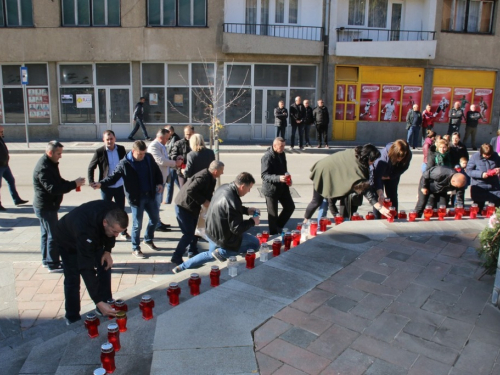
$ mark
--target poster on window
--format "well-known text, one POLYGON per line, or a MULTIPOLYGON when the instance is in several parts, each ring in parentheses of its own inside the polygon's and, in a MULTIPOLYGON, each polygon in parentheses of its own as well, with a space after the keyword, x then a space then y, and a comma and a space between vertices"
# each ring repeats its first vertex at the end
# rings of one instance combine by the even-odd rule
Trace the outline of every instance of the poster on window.
POLYGON ((336 101, 345 101, 345 97, 346 85, 340 84, 338 85, 337 86, 337 90, 336 101))
POLYGON ((76 96, 77 108, 91 108, 93 107, 92 98, 92 94, 77 94, 76 96))
POLYGON ((154 105, 158 105, 158 93, 150 93, 149 96, 149 105, 153 106, 154 105))
POLYGON ((450 87, 433 87, 432 92, 431 111, 438 115, 436 117, 436 122, 444 123, 449 121, 448 116, 450 105, 452 90, 450 87))
POLYGON ((355 120, 356 116, 355 115, 355 104, 353 103, 348 103, 346 106, 346 115, 345 119, 348 120, 352 121, 355 120))
POLYGON ((378 121, 379 116, 378 115, 380 89, 380 85, 367 84, 361 85, 360 104, 360 121, 378 121))
POLYGON ((27 92, 28 99, 28 103, 29 117, 33 119, 46 119, 50 118, 49 96, 47 89, 28 89, 27 92))
POLYGON ((476 106, 476 111, 479 111, 481 115, 480 123, 487 124, 489 123, 491 117, 492 105, 493 93, 493 89, 486 89, 476 88, 474 91, 474 103, 476 106))
POLYGON ((345 105, 342 103, 337 103, 335 109, 335 120, 344 120, 344 109, 345 105))
POLYGON ((352 102, 356 102, 356 85, 348 85, 347 88, 348 101, 352 102))
POLYGON ((403 91, 401 117, 401 121, 406 121, 406 117, 409 110, 412 109, 414 104, 420 105, 418 109, 422 111, 421 99, 422 100, 422 86, 403 86, 403 91))
POLYGON ((401 85, 382 85, 382 91, 381 112, 380 121, 399 121, 400 98, 401 96, 401 85))
POLYGON ((471 88, 454 88, 453 92, 453 96, 452 105, 456 102, 460 102, 462 111, 464 112, 464 115, 469 111, 471 102, 472 102, 472 95, 473 89, 471 88))

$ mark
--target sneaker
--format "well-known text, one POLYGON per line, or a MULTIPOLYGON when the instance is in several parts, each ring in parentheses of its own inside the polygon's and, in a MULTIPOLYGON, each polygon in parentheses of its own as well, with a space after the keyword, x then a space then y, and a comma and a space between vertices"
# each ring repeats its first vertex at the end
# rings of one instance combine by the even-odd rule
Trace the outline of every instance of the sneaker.
POLYGON ((152 141, 152 138, 151 137, 147 137, 146 136, 145 141, 152 141))
POLYGON ((53 273, 62 272, 63 270, 63 265, 59 263, 59 264, 52 265, 48 265, 48 271, 49 273, 53 273))
POLYGON ((288 149, 293 150, 294 148, 294 146, 290 146, 290 148, 288 149))
POLYGON ((135 140, 133 137, 129 136, 128 139, 132 141, 136 141, 135 140))
POLYGON ((47 265, 46 261, 42 261, 42 267, 44 268, 48 268, 48 263, 47 265))
POLYGON ((182 269, 178 266, 177 266, 172 269, 172 273, 176 274, 182 271, 182 269))
POLYGON ((178 266, 183 263, 183 260, 181 256, 181 258, 177 258, 173 257, 171 259, 171 263, 178 265, 178 266))
POLYGON ((194 257, 195 256, 199 254, 199 252, 197 251, 193 252, 189 251, 188 253, 188 257, 189 259, 194 257))
POLYGON ((25 204, 29 202, 28 200, 24 200, 20 199, 19 201, 15 202, 16 207, 17 206, 25 204))
POLYGON ((119 238, 122 240, 127 241, 131 241, 131 237, 126 231, 124 234, 120 234, 119 238))
POLYGON ((81 317, 77 317, 79 318, 69 319, 71 318, 65 318, 66 325, 68 325, 68 326, 81 320, 81 317))
POLYGON ((160 226, 156 228, 155 231, 158 232, 170 232, 171 230, 172 229, 162 226, 160 226))
POLYGON ((171 225, 170 224, 166 224, 160 221, 160 226, 167 228, 171 227, 171 225))
POLYGON ((223 263, 228 260, 224 257, 219 253, 219 249, 217 249, 212 252, 212 255, 218 262, 223 263))
POLYGON ((152 240, 150 241, 143 241, 143 244, 148 247, 148 248, 152 250, 159 251, 160 249, 154 245, 153 241, 152 240))
POLYGON ((132 255, 136 257, 137 258, 142 259, 146 259, 146 256, 142 253, 140 249, 132 251, 132 255))

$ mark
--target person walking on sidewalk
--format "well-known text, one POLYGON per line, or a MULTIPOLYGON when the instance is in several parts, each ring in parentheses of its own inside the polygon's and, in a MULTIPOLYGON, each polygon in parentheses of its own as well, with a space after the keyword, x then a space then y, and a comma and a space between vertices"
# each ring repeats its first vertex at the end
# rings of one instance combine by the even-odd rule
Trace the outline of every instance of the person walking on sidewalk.
POLYGON ((145 140, 149 141, 153 140, 148 136, 147 130, 144 124, 144 104, 146 100, 146 98, 144 97, 140 97, 140 101, 136 104, 133 115, 133 120, 135 121, 135 125, 132 131, 128 137, 129 140, 134 141, 135 139, 133 138, 137 131, 138 131, 140 127, 142 131, 145 138, 145 140))
POLYGON ((406 118, 407 140, 408 145, 411 146, 414 151, 418 145, 419 136, 420 132, 420 128, 422 123, 422 115, 417 104, 414 104, 412 109, 408 111, 406 118))
MULTIPOLYGON (((187 155, 191 152, 190 141, 191 136, 195 133, 193 127, 189 125, 184 127, 184 138, 176 142, 172 147, 171 151, 169 152, 169 156, 171 160, 177 160, 181 157, 183 161, 183 164, 187 162, 187 155)), ((177 175, 179 180, 179 184, 181 187, 185 180, 185 176, 183 175, 182 171, 179 167, 177 170, 177 175)))
POLYGON ((68 181, 62 178, 58 167, 63 151, 63 145, 57 141, 50 141, 47 146, 45 153, 39 160, 33 172, 34 199, 33 206, 35 214, 40 221, 42 265, 48 268, 50 272, 55 272, 62 269, 60 258, 59 249, 56 242, 57 238, 57 231, 58 211, 63 199, 63 195, 82 186, 85 182, 85 178, 79 178, 73 181, 68 181))
POLYGON ((115 317, 116 311, 106 302, 112 298, 111 285, 111 268, 113 264, 111 252, 115 245, 115 238, 127 228, 129 220, 125 211, 114 202, 109 201, 96 200, 84 204, 74 209, 60 219, 57 225, 59 236, 58 246, 64 266, 65 319, 68 325, 81 320, 80 311, 80 277, 82 278, 89 294, 96 306, 96 312, 100 315, 115 317))
POLYGON ((146 152, 147 148, 143 141, 138 140, 134 142, 132 149, 120 162, 112 175, 108 176, 99 182, 92 184, 93 189, 109 186, 114 184, 123 177, 125 190, 131 209, 133 222, 131 238, 132 246, 132 255, 141 259, 145 258, 140 246, 140 233, 142 228, 143 216, 145 210, 149 217, 149 221, 144 238, 144 245, 153 250, 159 250, 153 243, 155 229, 159 220, 159 210, 155 195, 163 190, 163 176, 152 155, 146 152))
MULTIPOLYGON (((99 170, 99 174, 98 181, 102 180, 105 176, 110 176, 113 172, 121 159, 125 158, 126 152, 125 147, 117 144, 115 134, 112 130, 105 130, 103 133, 103 139, 104 145, 96 150, 90 163, 88 169, 88 176, 89 184, 95 183, 94 172, 97 167, 99 170)), ((123 179, 119 179, 118 182, 111 186, 101 188, 101 196, 104 201, 115 201, 120 208, 124 210, 125 208, 125 194, 123 186, 123 179)), ((131 238, 126 229, 121 234, 121 239, 128 241, 130 241, 131 238)))
MULTIPOLYGON (((28 203, 28 201, 21 199, 17 191, 15 183, 15 179, 9 166, 9 158, 10 160, 9 152, 4 140, 4 127, 0 125, 0 189, 2 185, 2 178, 5 179, 8 185, 11 196, 16 206, 28 203)), ((6 211, 6 209, 2 206, 0 198, 0 211, 6 211)))

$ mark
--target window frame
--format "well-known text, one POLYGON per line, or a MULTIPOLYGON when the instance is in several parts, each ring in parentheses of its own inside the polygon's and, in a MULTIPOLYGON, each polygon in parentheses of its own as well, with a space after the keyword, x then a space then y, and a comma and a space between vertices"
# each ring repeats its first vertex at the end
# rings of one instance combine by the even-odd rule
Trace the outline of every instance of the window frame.
MULTIPOLYGON (((160 0, 160 24, 151 24, 149 15, 150 13, 149 8, 150 10, 150 0, 147 0, 146 19, 147 17, 147 27, 154 27, 177 28, 184 28, 182 27, 191 28, 208 28, 208 0, 204 0, 205 4, 205 25, 180 25, 179 18, 179 1, 183 0, 174 0, 176 9, 175 10, 175 25, 163 25, 164 17, 164 0, 160 0)), ((195 0, 191 0, 191 13, 190 17, 192 21, 194 17, 194 9, 193 5, 195 0)))
POLYGON ((270 1, 270 5, 269 12, 271 17, 272 13, 272 9, 274 12, 274 22, 269 24, 282 25, 300 25, 301 14, 300 10, 301 0, 276 0, 270 1), (291 1, 296 1, 297 5, 297 15, 296 22, 290 22, 291 9, 290 4, 291 1), (283 22, 278 21, 278 2, 283 1, 283 22))
MULTIPOLYGON (((456 0, 451 0, 452 4, 450 18, 450 29, 447 30, 443 28, 443 17, 441 20, 441 32, 447 33, 451 33, 477 35, 494 35, 494 26, 495 14, 497 7, 496 1, 493 0, 485 2, 492 3, 492 6, 489 23, 489 32, 468 32, 467 28, 469 21, 469 14, 470 4, 472 0, 466 0, 466 7, 464 19, 465 24, 463 31, 454 30, 451 25, 455 22, 455 16, 456 0)), ((444 12, 442 16, 444 16, 444 12)), ((443 6, 444 8, 444 1, 443 6)))
MULTIPOLYGON (((350 0, 349 0, 347 10, 347 26, 349 27, 367 29, 378 29, 391 30, 391 22, 392 8, 392 4, 397 3, 403 4, 403 10, 402 14, 404 15, 405 5, 403 1, 397 1, 387 0, 387 7, 386 12, 385 27, 368 26, 370 17, 370 5, 373 0, 369 0, 365 1, 364 6, 364 17, 362 25, 349 24, 349 6, 350 0)), ((403 16, 402 18, 402 24, 403 22, 403 16)), ((356 17, 353 18, 356 19, 356 17)))
POLYGON ((8 25, 8 11, 7 0, 0 0, 0 4, 1 10, 3 14, 3 22, 0 26, 0 28, 24 28, 22 27, 29 28, 34 27, 33 6, 33 2, 34 1, 30 0, 31 8, 31 19, 32 23, 28 25, 23 24, 22 21, 23 17, 22 16, 22 11, 21 0, 17 0, 17 17, 19 24, 17 25, 8 25))
POLYGON ((78 0, 61 0, 61 27, 83 27, 81 28, 90 27, 102 27, 106 28, 117 27, 121 27, 121 0, 119 0, 118 12, 119 16, 119 25, 109 25, 109 8, 108 4, 109 0, 104 0, 104 13, 105 25, 94 25, 94 0, 88 0, 89 21, 89 25, 84 25, 78 24, 78 0), (74 15, 75 25, 65 25, 64 20, 64 5, 65 1, 73 1, 74 5, 74 15))

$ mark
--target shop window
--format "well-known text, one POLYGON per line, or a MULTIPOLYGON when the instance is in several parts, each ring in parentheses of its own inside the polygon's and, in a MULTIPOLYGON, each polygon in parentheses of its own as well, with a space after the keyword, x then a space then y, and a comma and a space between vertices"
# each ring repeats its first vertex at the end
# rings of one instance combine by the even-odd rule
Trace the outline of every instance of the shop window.
POLYGON ((148 0, 148 26, 207 26, 207 21, 206 12, 207 8, 206 0, 148 0))
POLYGON ((251 65, 227 65, 226 77, 227 85, 232 86, 246 86, 251 85, 252 80, 251 73, 251 65))
POLYGON ((269 86, 284 87, 288 86, 288 65, 255 65, 255 86, 269 86))
POLYGON ((62 0, 62 20, 63 26, 120 26, 120 0, 62 0))
POLYGON ((275 9, 275 23, 281 23, 298 24, 298 0, 276 0, 275 9), (285 11, 288 9, 288 12, 285 11), (285 16, 288 15, 288 17, 285 16))
POLYGON ((348 25, 357 26, 366 26, 376 28, 386 28, 387 26, 388 0, 368 0, 368 14, 366 19, 366 2, 363 0, 349 0, 348 19, 348 25))
POLYGON ((189 85, 189 64, 168 64, 168 86, 185 86, 189 85))
POLYGON ((290 85, 293 87, 316 87, 316 66, 293 66, 292 64, 291 71, 291 81, 290 85))
POLYGON ((164 85, 165 81, 165 70, 164 72, 165 67, 163 63, 146 63, 142 65, 142 85, 164 85))
POLYGON ((61 105, 60 103, 61 113, 61 122, 68 124, 76 123, 79 124, 95 124, 95 101, 94 88, 70 87, 60 88, 61 105), (91 98, 92 102, 91 106, 78 104, 82 102, 81 98, 91 98))
POLYGON ((170 88, 170 86, 167 90, 167 114, 169 123, 190 123, 189 110, 189 100, 190 88, 170 88))
POLYGON ((60 65, 60 85, 93 85, 93 74, 92 65, 60 65))
POLYGON ((492 25, 494 2, 490 1, 453 0, 444 0, 443 7, 442 31, 446 31, 466 33, 485 33, 487 34, 492 32, 492 25))
POLYGON ((239 123, 251 123, 251 117, 252 107, 251 100, 252 90, 245 88, 227 88, 226 91, 226 116, 225 120, 226 124, 239 123))
POLYGON ((0 0, 0 27, 16 27, 33 26, 33 17, 32 0, 0 0))
POLYGON ((192 63, 192 84, 201 86, 212 85, 214 84, 214 64, 192 63))
POLYGON ((96 85, 130 85, 130 64, 96 64, 96 85))
MULTIPOLYGON (((309 100, 310 104, 313 108, 316 107, 316 90, 302 89, 290 89, 290 101, 289 106, 295 102, 295 97, 300 96, 303 102, 305 99, 309 100)), ((286 103, 285 106, 286 108, 286 103)))
POLYGON ((144 105, 144 110, 145 116, 144 121, 147 123, 166 123, 165 104, 165 89, 162 87, 143 87, 143 91, 142 96, 146 98, 146 101, 144 105))

